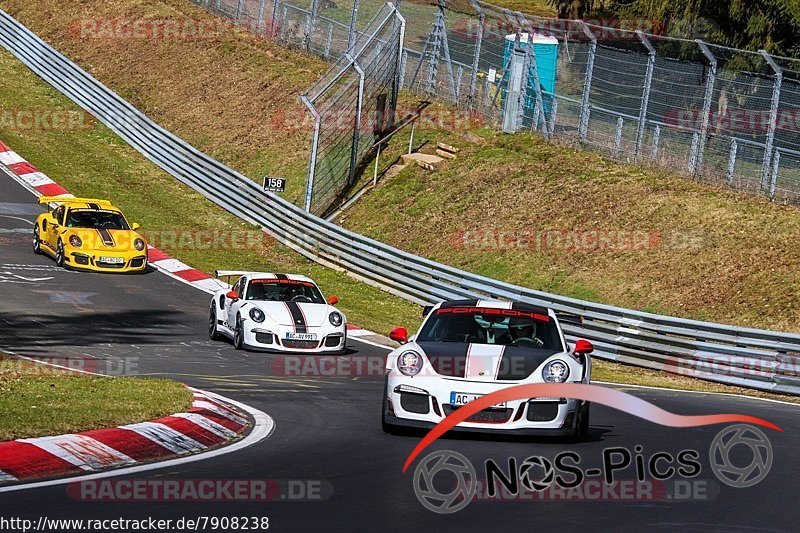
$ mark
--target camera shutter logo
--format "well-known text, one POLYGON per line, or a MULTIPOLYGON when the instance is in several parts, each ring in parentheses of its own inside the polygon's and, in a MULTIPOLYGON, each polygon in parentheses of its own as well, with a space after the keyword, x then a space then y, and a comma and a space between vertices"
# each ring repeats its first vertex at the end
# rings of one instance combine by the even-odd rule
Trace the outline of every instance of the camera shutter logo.
POLYGON ((552 462, 546 458, 539 456, 533 456, 526 459, 520 468, 520 481, 528 490, 539 492, 543 491, 550 487, 555 477, 555 473, 552 462), (540 479, 533 479, 532 470, 537 468, 544 470, 540 479))
POLYGON ((477 489, 477 476, 474 468, 467 458, 460 454, 452 451, 444 450, 427 455, 418 465, 414 474, 414 488, 417 498, 423 506, 434 512, 442 514, 448 514, 456 512, 464 508, 472 501, 477 489), (455 475, 455 486, 448 492, 440 492, 439 488, 443 487, 442 478, 438 488, 435 484, 436 475, 444 472, 443 478, 447 478, 447 482, 452 481, 455 475))
POLYGON ((739 488, 746 488, 756 485, 764 479, 771 469, 773 458, 773 452, 770 442, 764 433, 755 427, 744 424, 738 424, 724 429, 718 433, 712 442, 709 453, 709 459, 713 471, 720 481, 732 487, 739 488), (744 447, 749 448, 752 456, 750 464, 744 467, 736 465, 734 460, 731 456, 734 448, 742 449, 744 447))

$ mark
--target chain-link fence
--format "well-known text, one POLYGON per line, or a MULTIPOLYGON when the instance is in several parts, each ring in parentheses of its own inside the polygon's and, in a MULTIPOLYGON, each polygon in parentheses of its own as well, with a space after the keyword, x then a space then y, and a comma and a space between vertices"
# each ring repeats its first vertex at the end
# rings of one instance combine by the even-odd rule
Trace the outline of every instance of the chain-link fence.
MULTIPOLYGON (((466 109, 509 133, 527 131, 597 149, 615 158, 656 165, 735 188, 794 202, 800 198, 800 61, 708 44, 701 40, 680 39, 659 35, 659 22, 625 21, 613 26, 529 16, 474 0, 405 0, 396 4, 406 20, 405 42, 400 63, 401 87, 466 109), (621 26, 642 28, 636 32, 621 26)), ((278 39, 286 45, 338 60, 348 49, 348 42, 366 37, 360 20, 371 20, 386 7, 378 0, 192 0, 260 34, 278 39)), ((353 164, 343 165, 340 152, 346 146, 338 142, 314 162, 327 175, 339 172, 338 183, 351 184, 353 164)), ((329 108, 355 109, 355 101, 343 95, 329 108)), ((394 48, 386 47, 383 52, 382 64, 393 64, 394 48)), ((329 194, 319 205, 333 199, 329 194)))

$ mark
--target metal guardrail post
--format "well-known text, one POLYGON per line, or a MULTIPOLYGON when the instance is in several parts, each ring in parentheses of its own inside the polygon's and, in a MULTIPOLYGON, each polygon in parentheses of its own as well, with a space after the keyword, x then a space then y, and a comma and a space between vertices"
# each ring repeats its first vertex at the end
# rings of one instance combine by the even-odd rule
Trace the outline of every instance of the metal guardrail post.
POLYGON ((310 157, 306 188, 306 193, 304 207, 306 212, 310 212, 311 208, 313 193, 313 188, 318 152, 321 121, 321 116, 312 103, 307 97, 301 95, 301 101, 308 109, 314 118, 314 125, 312 147, 310 157))
POLYGON ((590 104, 590 97, 592 86, 595 60, 597 49, 597 41, 596 37, 585 22, 581 21, 584 32, 591 42, 589 46, 589 54, 584 82, 579 128, 579 139, 582 144, 587 140, 591 111, 590 104))
POLYGON ((360 142, 360 134, 363 104, 365 77, 365 73, 355 60, 352 55, 346 53, 346 57, 350 60, 353 67, 359 76, 358 92, 352 144, 350 165, 348 177, 348 186, 354 184, 356 177, 356 169, 358 162, 358 153, 360 142))
POLYGON ((696 146, 696 151, 693 155, 691 173, 696 176, 702 170, 708 137, 713 99, 718 67, 717 59, 706 43, 699 39, 696 41, 701 51, 709 61, 710 65, 704 98, 703 114, 700 132, 699 140, 696 146))
POLYGON ((639 120, 637 127, 635 156, 639 158, 643 146, 648 110, 656 57, 656 51, 645 34, 638 29, 636 33, 642 43, 647 49, 649 53, 645 79, 645 83, 640 111, 639 120))
POLYGON ((783 71, 779 65, 775 62, 770 54, 764 50, 760 50, 760 52, 775 73, 775 80, 771 105, 769 126, 765 146, 764 158, 762 167, 761 186, 761 191, 765 193, 772 168, 771 163, 771 158, 773 153, 781 94, 783 78, 783 71))

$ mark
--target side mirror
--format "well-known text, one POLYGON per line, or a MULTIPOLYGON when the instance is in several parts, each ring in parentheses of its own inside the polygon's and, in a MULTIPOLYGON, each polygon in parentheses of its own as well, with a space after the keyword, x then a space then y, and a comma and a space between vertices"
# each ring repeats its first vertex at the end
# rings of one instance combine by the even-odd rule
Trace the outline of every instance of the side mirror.
POLYGON ((141 225, 137 223, 133 223, 131 226, 131 229, 134 231, 138 231, 141 227, 141 225))
POLYGON ((335 296, 331 296, 328 301, 329 306, 330 305, 334 305, 338 304, 340 300, 335 296))
POLYGON ((390 339, 398 342, 402 344, 408 343, 409 341, 408 333, 406 328, 397 328, 393 329, 390 333, 390 339))
POLYGON ((583 339, 576 340, 576 343, 573 352, 578 355, 584 355, 592 353, 594 350, 592 343, 588 341, 583 339))
POLYGON ((232 290, 227 293, 226 292, 226 297, 230 299, 235 301, 239 299, 239 295, 237 291, 233 290, 232 290))

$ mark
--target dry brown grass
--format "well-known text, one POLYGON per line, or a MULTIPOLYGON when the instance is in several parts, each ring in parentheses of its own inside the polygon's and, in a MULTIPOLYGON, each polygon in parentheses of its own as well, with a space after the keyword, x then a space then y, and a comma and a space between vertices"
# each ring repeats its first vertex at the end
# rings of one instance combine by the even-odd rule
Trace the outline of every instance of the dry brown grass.
POLYGON ((253 38, 242 32, 221 31, 217 39, 129 39, 107 38, 108 32, 80 29, 83 21, 163 19, 212 21, 213 17, 185 0, 2 0, 0 6, 166 128, 185 138, 196 146, 256 180, 267 174, 290 177, 290 195, 297 195, 302 188, 309 149, 309 128, 307 122, 298 126, 295 117, 307 118, 297 97, 320 76, 328 66, 322 61, 287 50, 265 40, 253 38))
POLYGON ((800 331, 800 217, 797 209, 649 169, 613 163, 596 154, 554 144, 525 134, 512 136, 483 131, 489 143, 483 147, 468 143, 454 133, 425 132, 431 140, 448 141, 464 149, 457 160, 431 174, 412 167, 379 187, 352 209, 342 221, 347 227, 439 261, 521 285, 575 297, 668 314, 752 326, 800 331), (635 251, 576 249, 557 247, 511 249, 464 247, 459 232, 480 231, 542 232, 547 230, 640 232, 652 237, 647 248, 635 251))

